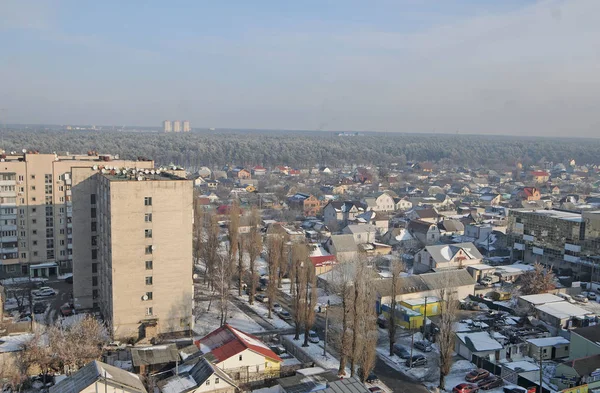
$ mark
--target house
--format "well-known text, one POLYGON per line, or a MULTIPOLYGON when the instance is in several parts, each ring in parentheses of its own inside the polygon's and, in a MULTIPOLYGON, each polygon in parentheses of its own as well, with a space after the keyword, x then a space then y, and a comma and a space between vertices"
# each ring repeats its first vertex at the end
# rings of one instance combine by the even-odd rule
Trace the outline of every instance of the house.
POLYGON ((359 183, 366 184, 371 184, 373 179, 373 175, 372 174, 367 168, 359 167, 355 170, 355 172, 353 176, 354 181, 359 183))
POLYGON ((237 167, 232 169, 229 173, 229 177, 235 179, 251 179, 251 172, 241 167, 237 167))
POLYGON ((275 378, 279 376, 282 359, 258 338, 254 336, 236 329, 227 323, 201 339, 194 342, 205 358, 215 366, 228 374, 235 381, 245 381, 275 378))
POLYGON ((572 330, 570 336, 571 344, 569 357, 572 359, 576 359, 596 355, 600 355, 600 325, 590 326, 572 330))
POLYGON ((356 243, 352 234, 344 234, 340 235, 333 235, 328 239, 324 245, 328 252, 336 256, 337 261, 341 262, 348 261, 355 259, 358 255, 358 247, 356 243))
POLYGON ((541 194, 539 190, 535 187, 524 187, 516 190, 516 192, 512 194, 519 200, 528 201, 539 201, 541 198, 541 194))
POLYGON ((465 227, 463 223, 456 219, 448 218, 444 219, 438 223, 438 227, 440 230, 441 235, 448 236, 452 236, 463 235, 465 227))
POLYGON ((370 224, 353 224, 345 227, 342 232, 345 234, 351 234, 353 237, 356 244, 372 243, 375 242, 376 235, 378 231, 376 227, 370 224))
POLYGON ((207 392, 224 393, 235 393, 238 388, 234 381, 223 371, 217 367, 213 366, 207 359, 201 357, 194 360, 197 362, 189 367, 179 367, 174 375, 158 382, 158 388, 161 393, 203 393, 207 392))
POLYGON ((385 192, 381 192, 379 193, 373 194, 366 197, 361 202, 366 206, 366 210, 381 211, 395 211, 395 203, 393 197, 389 194, 385 192))
POLYGON ((551 303, 555 303, 564 301, 564 299, 555 295, 548 293, 544 293, 540 294, 528 295, 523 296, 519 296, 517 302, 517 306, 533 311, 535 307, 551 303))
POLYGON ((317 367, 298 370, 296 375, 277 380, 279 389, 275 392, 286 393, 314 392, 333 393, 370 393, 370 391, 357 377, 344 378, 340 378, 334 373, 330 371, 326 371, 317 367))
POLYGON ((319 200, 314 196, 310 194, 301 193, 297 193, 288 198, 288 203, 291 209, 302 210, 304 216, 309 217, 314 217, 320 212, 321 204, 319 200))
POLYGON ((432 244, 439 242, 440 236, 440 231, 437 225, 433 223, 420 220, 412 220, 408 223, 407 228, 408 232, 418 241, 424 246, 432 244))
POLYGON ((261 166, 255 166, 252 170, 252 174, 255 176, 259 177, 260 176, 264 176, 266 173, 266 168, 265 168, 261 166))
POLYGON ((483 258, 481 254, 477 249, 474 244, 470 243, 460 243, 448 245, 431 245, 427 246, 416 255, 413 270, 414 273, 422 273, 432 271, 436 271, 452 269, 459 269, 466 266, 480 264, 483 258))
POLYGON ((319 173, 323 174, 327 174, 328 175, 332 173, 331 169, 329 167, 325 166, 319 168, 319 173))
POLYGON ((534 183, 539 184, 548 182, 550 175, 548 172, 544 171, 532 171, 531 174, 531 178, 534 183))
POLYGON ((330 254, 322 245, 318 244, 309 244, 310 252, 309 257, 313 265, 316 275, 320 275, 329 271, 334 267, 337 262, 335 255, 330 254))
POLYGON ((419 242, 411 235, 407 229, 403 228, 391 228, 383 235, 381 241, 391 246, 395 249, 403 249, 408 250, 413 249, 419 246, 419 242))
POLYGON ((499 339, 506 338, 496 332, 483 332, 466 332, 456 333, 455 348, 455 352, 469 361, 472 361, 474 355, 480 357, 487 357, 496 360, 505 359, 505 355, 504 346, 497 340, 499 339))
POLYGON ((119 368, 97 361, 92 361, 69 377, 62 380, 49 389, 49 393, 93 393, 104 392, 135 393, 148 393, 139 376, 119 368))
POLYGON ((358 214, 364 212, 364 208, 356 202, 348 201, 342 202, 331 200, 327 204, 323 209, 323 219, 327 226, 334 227, 340 225, 346 225, 348 221, 355 219, 358 214))
POLYGON ((394 198, 395 210, 398 211, 406 211, 412 209, 413 206, 408 197, 404 197, 400 198, 394 198))
POLYGON ((419 220, 429 222, 436 225, 439 220, 440 215, 435 209, 431 208, 418 209, 414 208, 406 213, 406 217, 412 220, 419 220))
POLYGON ((130 349, 132 361, 134 369, 137 374, 145 375, 154 372, 159 371, 168 366, 174 366, 180 359, 177 349, 176 344, 164 344, 166 345, 161 345, 142 347, 134 347, 130 349))
MULTIPOLYGON (((561 389, 573 388, 584 385, 586 389, 581 391, 588 391, 592 392, 600 386, 600 379, 598 375, 598 369, 600 369, 600 355, 594 355, 592 356, 570 360, 568 360, 556 366, 555 375, 550 381, 562 391, 569 391, 561 389)), ((575 392, 578 390, 571 390, 570 391, 575 392)))
POLYGON ((573 327, 582 327, 589 326, 590 322, 595 321, 595 316, 593 313, 578 306, 564 301, 561 302, 550 303, 534 307, 536 309, 538 319, 548 323, 551 326, 555 328, 570 329, 573 327))
POLYGON ((559 336, 557 337, 547 337, 532 339, 528 339, 527 342, 529 345, 529 356, 539 361, 541 355, 542 360, 550 360, 568 357, 569 355, 569 351, 570 341, 563 337, 559 336))
MULTIPOLYGON (((449 270, 438 272, 399 277, 398 284, 399 291, 396 297, 397 302, 401 302, 412 299, 418 299, 428 297, 439 297, 441 288, 451 290, 455 293, 457 299, 463 299, 474 293, 475 281, 465 269, 458 270, 449 270)), ((374 285, 378 295, 378 300, 379 304, 390 304, 391 300, 391 279, 384 279, 375 281, 374 285)))

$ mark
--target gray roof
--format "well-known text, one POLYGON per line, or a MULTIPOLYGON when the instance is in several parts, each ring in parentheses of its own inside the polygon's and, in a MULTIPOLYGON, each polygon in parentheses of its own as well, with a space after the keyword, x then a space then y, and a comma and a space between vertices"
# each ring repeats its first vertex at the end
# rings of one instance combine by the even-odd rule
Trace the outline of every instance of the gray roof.
POLYGON ((436 225, 432 223, 420 220, 412 220, 407 224, 407 229, 412 233, 416 232, 418 233, 427 234, 431 227, 432 226, 436 227, 438 229, 436 225))
POLYGON ((425 249, 437 263, 443 262, 447 262, 455 256, 461 250, 471 258, 469 259, 482 259, 483 257, 476 247, 472 242, 465 242, 463 243, 435 245, 426 246, 425 249))
MULTIPOLYGON (((445 288, 454 288, 471 285, 475 286, 475 281, 469 273, 464 269, 448 270, 438 272, 407 276, 399 278, 399 293, 406 294, 437 290, 445 288)), ((381 296, 389 296, 391 293, 391 279, 385 279, 376 281, 377 290, 381 296)))
POLYGON ((91 385, 98 381, 114 387, 121 391, 133 393, 148 393, 137 375, 107 364, 97 361, 92 361, 71 376, 63 380, 50 388, 50 393, 79 393, 91 385))
POLYGON ((463 232, 465 228, 464 229, 464 225, 461 221, 454 219, 446 219, 438 223, 438 228, 443 229, 446 231, 451 232, 463 232))
POLYGON ((344 232, 352 234, 356 234, 369 233, 367 232, 373 233, 377 232, 377 228, 373 225, 369 224, 355 224, 353 225, 349 225, 344 228, 344 232))
POLYGON ((337 381, 329 383, 326 389, 322 390, 322 392, 327 393, 369 393, 369 391, 355 376, 350 378, 341 379, 337 381))
POLYGON ((131 348, 132 361, 134 366, 138 367, 142 365, 151 365, 171 363, 179 360, 179 356, 176 344, 165 344, 167 345, 162 345, 147 347, 135 348, 131 348))
POLYGON ((236 388, 235 382, 223 371, 217 367, 213 367, 209 361, 203 357, 194 360, 196 362, 188 372, 182 373, 163 380, 158 383, 158 387, 164 392, 173 393, 184 393, 189 392, 195 389, 199 386, 205 383, 208 378, 215 374, 223 381, 236 388), (189 385, 195 384, 195 386, 191 386, 189 385))
POLYGON ((594 343, 596 343, 600 342, 600 325, 593 325, 595 326, 590 326, 576 329, 571 332, 577 334, 586 339, 594 343))
POLYGON ((337 252, 345 252, 358 251, 358 248, 355 242, 352 234, 343 234, 341 235, 332 235, 331 240, 337 252))

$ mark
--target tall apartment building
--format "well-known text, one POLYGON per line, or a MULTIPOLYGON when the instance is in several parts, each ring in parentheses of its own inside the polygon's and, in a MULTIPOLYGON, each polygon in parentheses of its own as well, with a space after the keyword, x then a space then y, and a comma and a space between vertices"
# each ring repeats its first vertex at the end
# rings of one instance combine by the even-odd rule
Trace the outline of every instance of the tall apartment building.
POLYGON ((181 132, 181 121, 177 120, 176 120, 172 122, 173 126, 173 132, 181 132))
POLYGON ((539 262, 560 269, 570 269, 577 274, 580 279, 588 278, 593 272, 595 279, 600 272, 600 211, 592 211, 582 213, 551 209, 547 210, 512 209, 509 211, 507 233, 509 237, 509 241, 513 246, 513 259, 523 260, 527 262, 539 262))
POLYGON ((192 194, 192 181, 166 172, 142 171, 96 172, 89 177, 90 168, 73 168, 73 179, 78 181, 78 186, 73 188, 73 221, 77 229, 74 235, 74 293, 76 309, 99 308, 116 338, 149 337, 164 333, 186 331, 193 327, 192 309, 193 295, 192 268, 192 223, 193 219, 192 194))
POLYGON ((31 275, 32 277, 54 275, 71 270, 73 258, 73 214, 72 189, 78 182, 73 180, 71 172, 74 167, 85 167, 91 177, 93 166, 104 165, 151 168, 155 165, 152 161, 104 161, 113 158, 109 156, 99 156, 93 152, 88 155, 64 155, 31 153, 0 155, 0 277, 31 275))
POLYGON ((167 120, 163 121, 163 131, 166 132, 172 132, 173 128, 172 123, 170 120, 167 120))
POLYGON ((191 126, 189 121, 188 120, 184 120, 183 123, 183 132, 190 132, 191 130, 191 126))

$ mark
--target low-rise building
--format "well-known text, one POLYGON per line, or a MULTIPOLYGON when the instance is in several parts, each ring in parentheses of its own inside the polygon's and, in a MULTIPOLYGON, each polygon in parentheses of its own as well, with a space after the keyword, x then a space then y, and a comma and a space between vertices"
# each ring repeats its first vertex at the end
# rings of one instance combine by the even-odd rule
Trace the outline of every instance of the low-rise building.
POLYGON ((556 337, 546 337, 526 340, 529 345, 529 356, 539 361, 540 356, 542 360, 550 360, 568 357, 569 355, 569 351, 570 341, 563 337, 560 336, 556 337))
POLYGON ((135 393, 148 393, 139 376, 116 367, 97 361, 92 361, 69 377, 64 379, 55 385, 50 387, 49 393, 93 393, 104 392, 135 393))
POLYGON ((407 224, 407 229, 409 232, 422 246, 435 244, 439 242, 440 238, 440 231, 437 225, 433 223, 425 221, 419 220, 412 220, 407 224))
POLYGON ((197 362, 189 367, 182 367, 185 371, 178 371, 172 376, 157 383, 160 393, 204 393, 208 392, 223 393, 235 393, 238 387, 234 381, 223 371, 217 367, 213 366, 209 361, 202 357, 199 357, 197 362))
POLYGON ((432 271, 436 271, 452 269, 457 269, 471 265, 480 264, 483 257, 477 249, 472 243, 459 243, 448 245, 431 245, 427 246, 416 255, 413 270, 416 273, 422 273, 432 271))

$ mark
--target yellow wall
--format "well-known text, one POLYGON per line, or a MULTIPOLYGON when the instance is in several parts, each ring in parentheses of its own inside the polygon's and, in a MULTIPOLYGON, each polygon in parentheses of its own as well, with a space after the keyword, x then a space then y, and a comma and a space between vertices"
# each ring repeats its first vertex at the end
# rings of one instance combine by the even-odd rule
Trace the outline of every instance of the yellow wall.
MULTIPOLYGON (((439 302, 435 302, 429 303, 428 301, 427 306, 427 312, 426 314, 429 318, 429 316, 436 316, 440 314, 440 308, 441 310, 440 304, 439 302)), ((425 305, 418 305, 412 306, 404 302, 400 302, 401 305, 414 311, 416 311, 422 314, 425 314, 425 305)))

